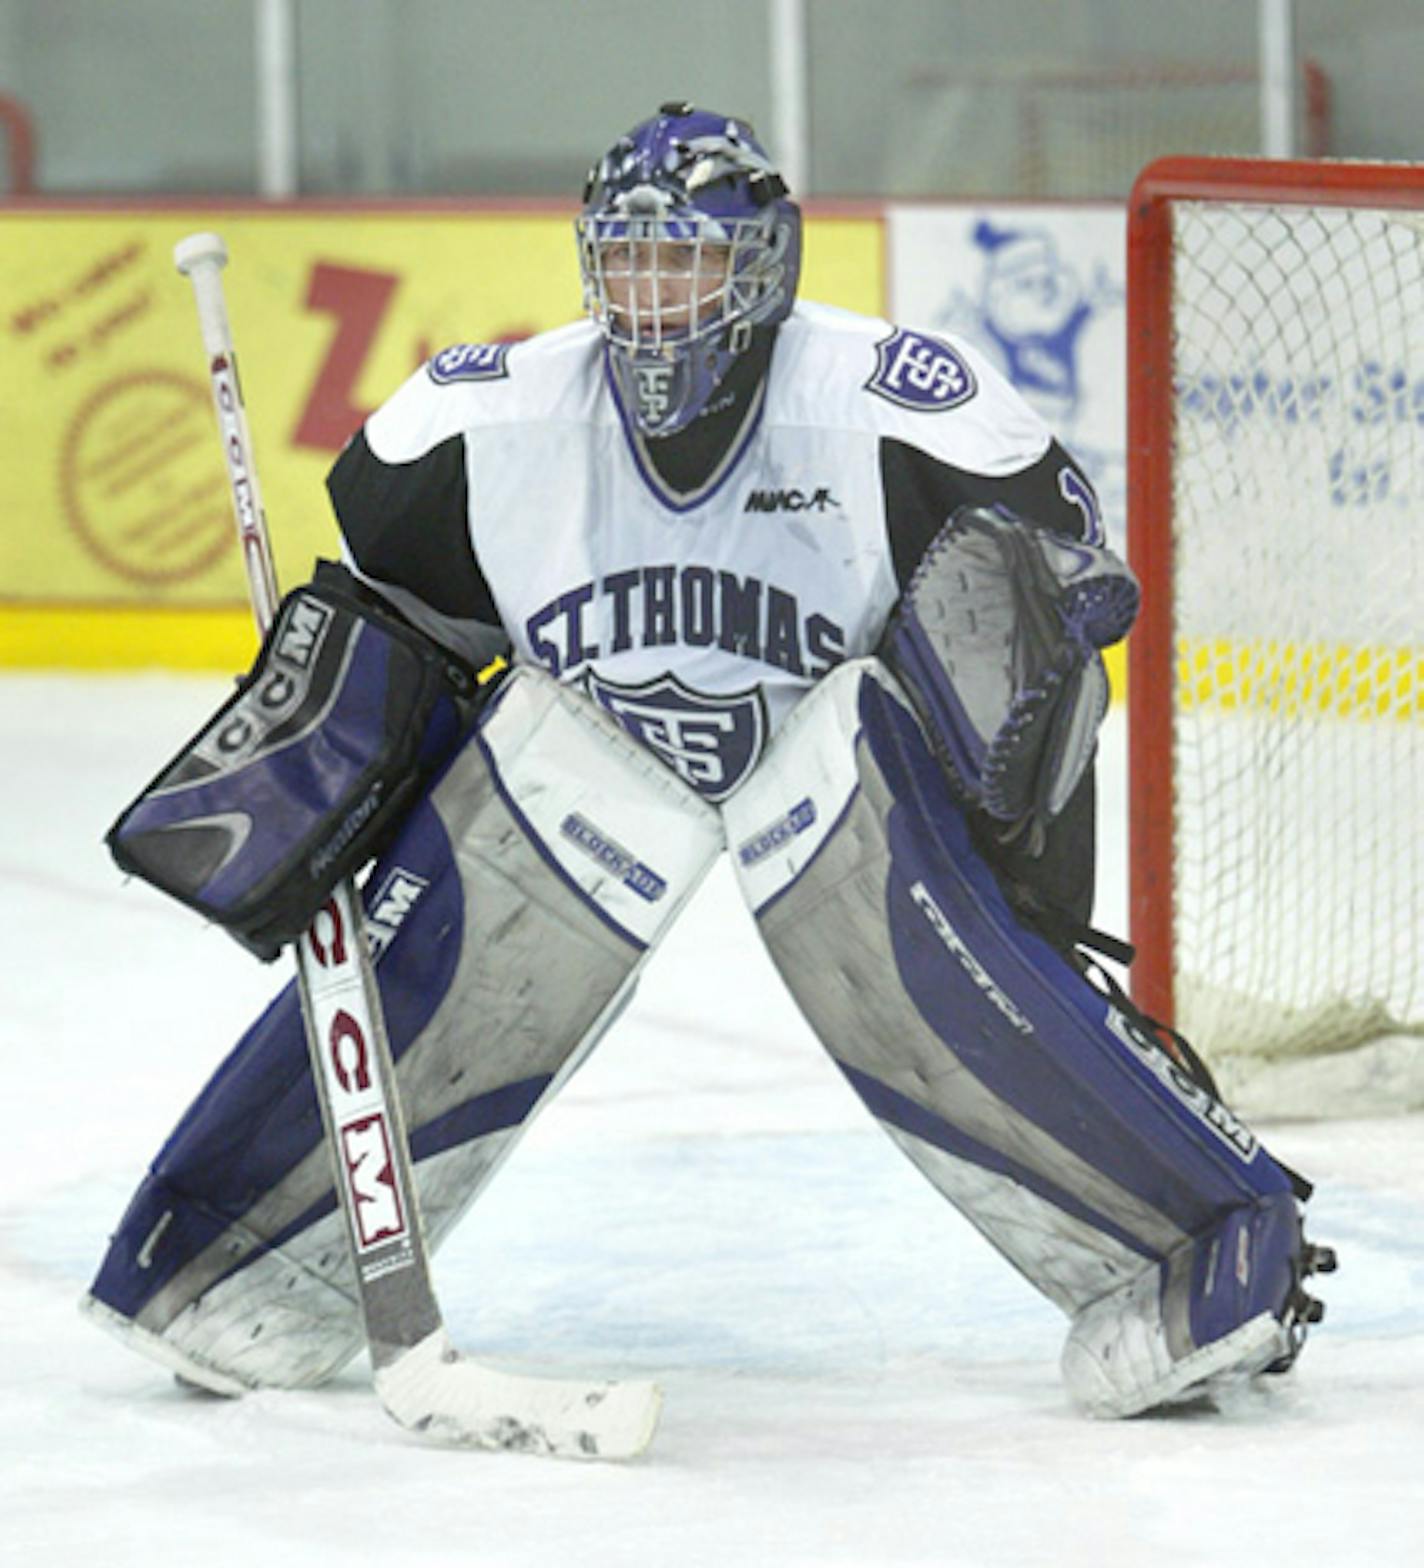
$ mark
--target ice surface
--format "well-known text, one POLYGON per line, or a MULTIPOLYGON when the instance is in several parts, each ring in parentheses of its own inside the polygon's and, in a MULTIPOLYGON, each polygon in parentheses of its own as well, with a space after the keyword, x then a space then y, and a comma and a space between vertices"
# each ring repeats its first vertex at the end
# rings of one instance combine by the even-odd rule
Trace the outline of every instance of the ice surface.
MULTIPOLYGON (((486 1564, 500 1568, 938 1564, 963 1568, 1286 1565, 1383 1568, 1424 1562, 1424 1138, 1424 1118, 1270 1129, 1274 1149, 1318 1181, 1311 1231, 1340 1248, 1343 1270, 1324 1284, 1331 1311, 1295 1373, 1207 1408, 1122 1424, 1089 1424, 1068 1410, 1056 1372, 1063 1322, 927 1186, 865 1116, 784 998, 727 875, 716 873, 652 967, 631 1011, 533 1132, 436 1262, 437 1284, 454 1339, 493 1365, 552 1373, 657 1375, 668 1395, 662 1429, 647 1459, 623 1468, 425 1449, 383 1417, 359 1363, 328 1390, 223 1401, 194 1397, 82 1321, 73 1307, 144 1164, 209 1070, 282 977, 111 868, 97 841, 115 811, 203 718, 225 687, 199 678, 0 678, 0 1040, 8 1073, 0 1210, 0 1563, 137 1565, 486 1564)), ((1122 928, 1121 739, 1113 719, 1105 748, 1102 923, 1122 928)))

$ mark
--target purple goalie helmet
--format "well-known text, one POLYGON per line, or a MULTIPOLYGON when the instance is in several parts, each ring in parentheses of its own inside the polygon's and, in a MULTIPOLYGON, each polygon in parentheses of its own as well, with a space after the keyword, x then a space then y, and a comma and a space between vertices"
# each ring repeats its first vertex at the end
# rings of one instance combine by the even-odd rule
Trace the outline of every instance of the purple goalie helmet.
POLYGON ((586 309, 604 334, 610 372, 622 407, 646 436, 659 437, 680 431, 702 412, 757 327, 781 322, 793 307, 800 266, 802 218, 784 183, 746 123, 674 102, 621 138, 590 171, 577 230, 586 309))

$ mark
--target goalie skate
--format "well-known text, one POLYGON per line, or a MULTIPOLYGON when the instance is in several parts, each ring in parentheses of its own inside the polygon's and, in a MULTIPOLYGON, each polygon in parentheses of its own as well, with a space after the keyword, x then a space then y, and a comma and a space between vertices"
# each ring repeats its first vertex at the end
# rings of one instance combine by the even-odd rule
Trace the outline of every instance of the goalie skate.
MULTIPOLYGON (((1221 1336, 1188 1349, 1197 1321, 1209 1318, 1209 1295, 1229 1291, 1240 1300, 1226 1274, 1245 1275, 1236 1282, 1250 1294, 1255 1269, 1277 1275, 1282 1261, 1269 1256, 1286 1238, 1267 1234, 1261 1247, 1240 1239, 1258 1226, 1245 1226, 1189 1249, 1190 1257, 1170 1259, 1084 1309, 1075 1317, 1062 1356, 1062 1374, 1072 1400, 1089 1416, 1117 1419, 1222 1391, 1260 1374, 1286 1372, 1302 1348, 1307 1326, 1323 1319, 1324 1306, 1303 1290, 1303 1282, 1311 1273, 1332 1273, 1337 1263, 1332 1249, 1303 1244, 1296 1259, 1286 1258, 1286 1296, 1280 1307, 1259 1311, 1221 1336), (1185 1276, 1206 1254, 1205 1284, 1187 1291, 1185 1276)), ((1274 1222, 1267 1214, 1264 1227, 1268 1232, 1274 1222)))

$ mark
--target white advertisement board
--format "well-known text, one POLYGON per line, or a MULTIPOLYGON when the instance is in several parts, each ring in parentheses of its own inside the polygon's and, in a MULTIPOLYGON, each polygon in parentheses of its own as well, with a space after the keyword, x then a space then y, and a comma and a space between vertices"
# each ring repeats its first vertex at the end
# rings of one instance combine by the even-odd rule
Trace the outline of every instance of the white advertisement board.
POLYGON ((1126 213, 1121 205, 894 204, 887 210, 888 308, 894 322, 962 336, 986 353, 1051 425, 1060 440, 1086 468, 1099 493, 1111 543, 1125 551, 1125 361, 1126 213))

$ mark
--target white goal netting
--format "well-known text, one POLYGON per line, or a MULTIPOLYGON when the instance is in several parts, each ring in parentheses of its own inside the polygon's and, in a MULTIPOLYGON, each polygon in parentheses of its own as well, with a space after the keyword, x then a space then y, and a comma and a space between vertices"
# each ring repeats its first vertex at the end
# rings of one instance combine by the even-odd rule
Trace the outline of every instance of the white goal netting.
MULTIPOLYGON (((1263 1064, 1339 1058, 1370 1042, 1400 1040, 1403 1061, 1424 1063, 1408 1038, 1424 1033, 1424 214, 1408 212, 1242 201, 1173 204, 1173 604, 1176 658, 1173 882, 1177 1022, 1237 1092, 1263 1064)), ((1316 1074, 1310 1103, 1273 1109, 1329 1112, 1330 1078, 1316 1074)))

